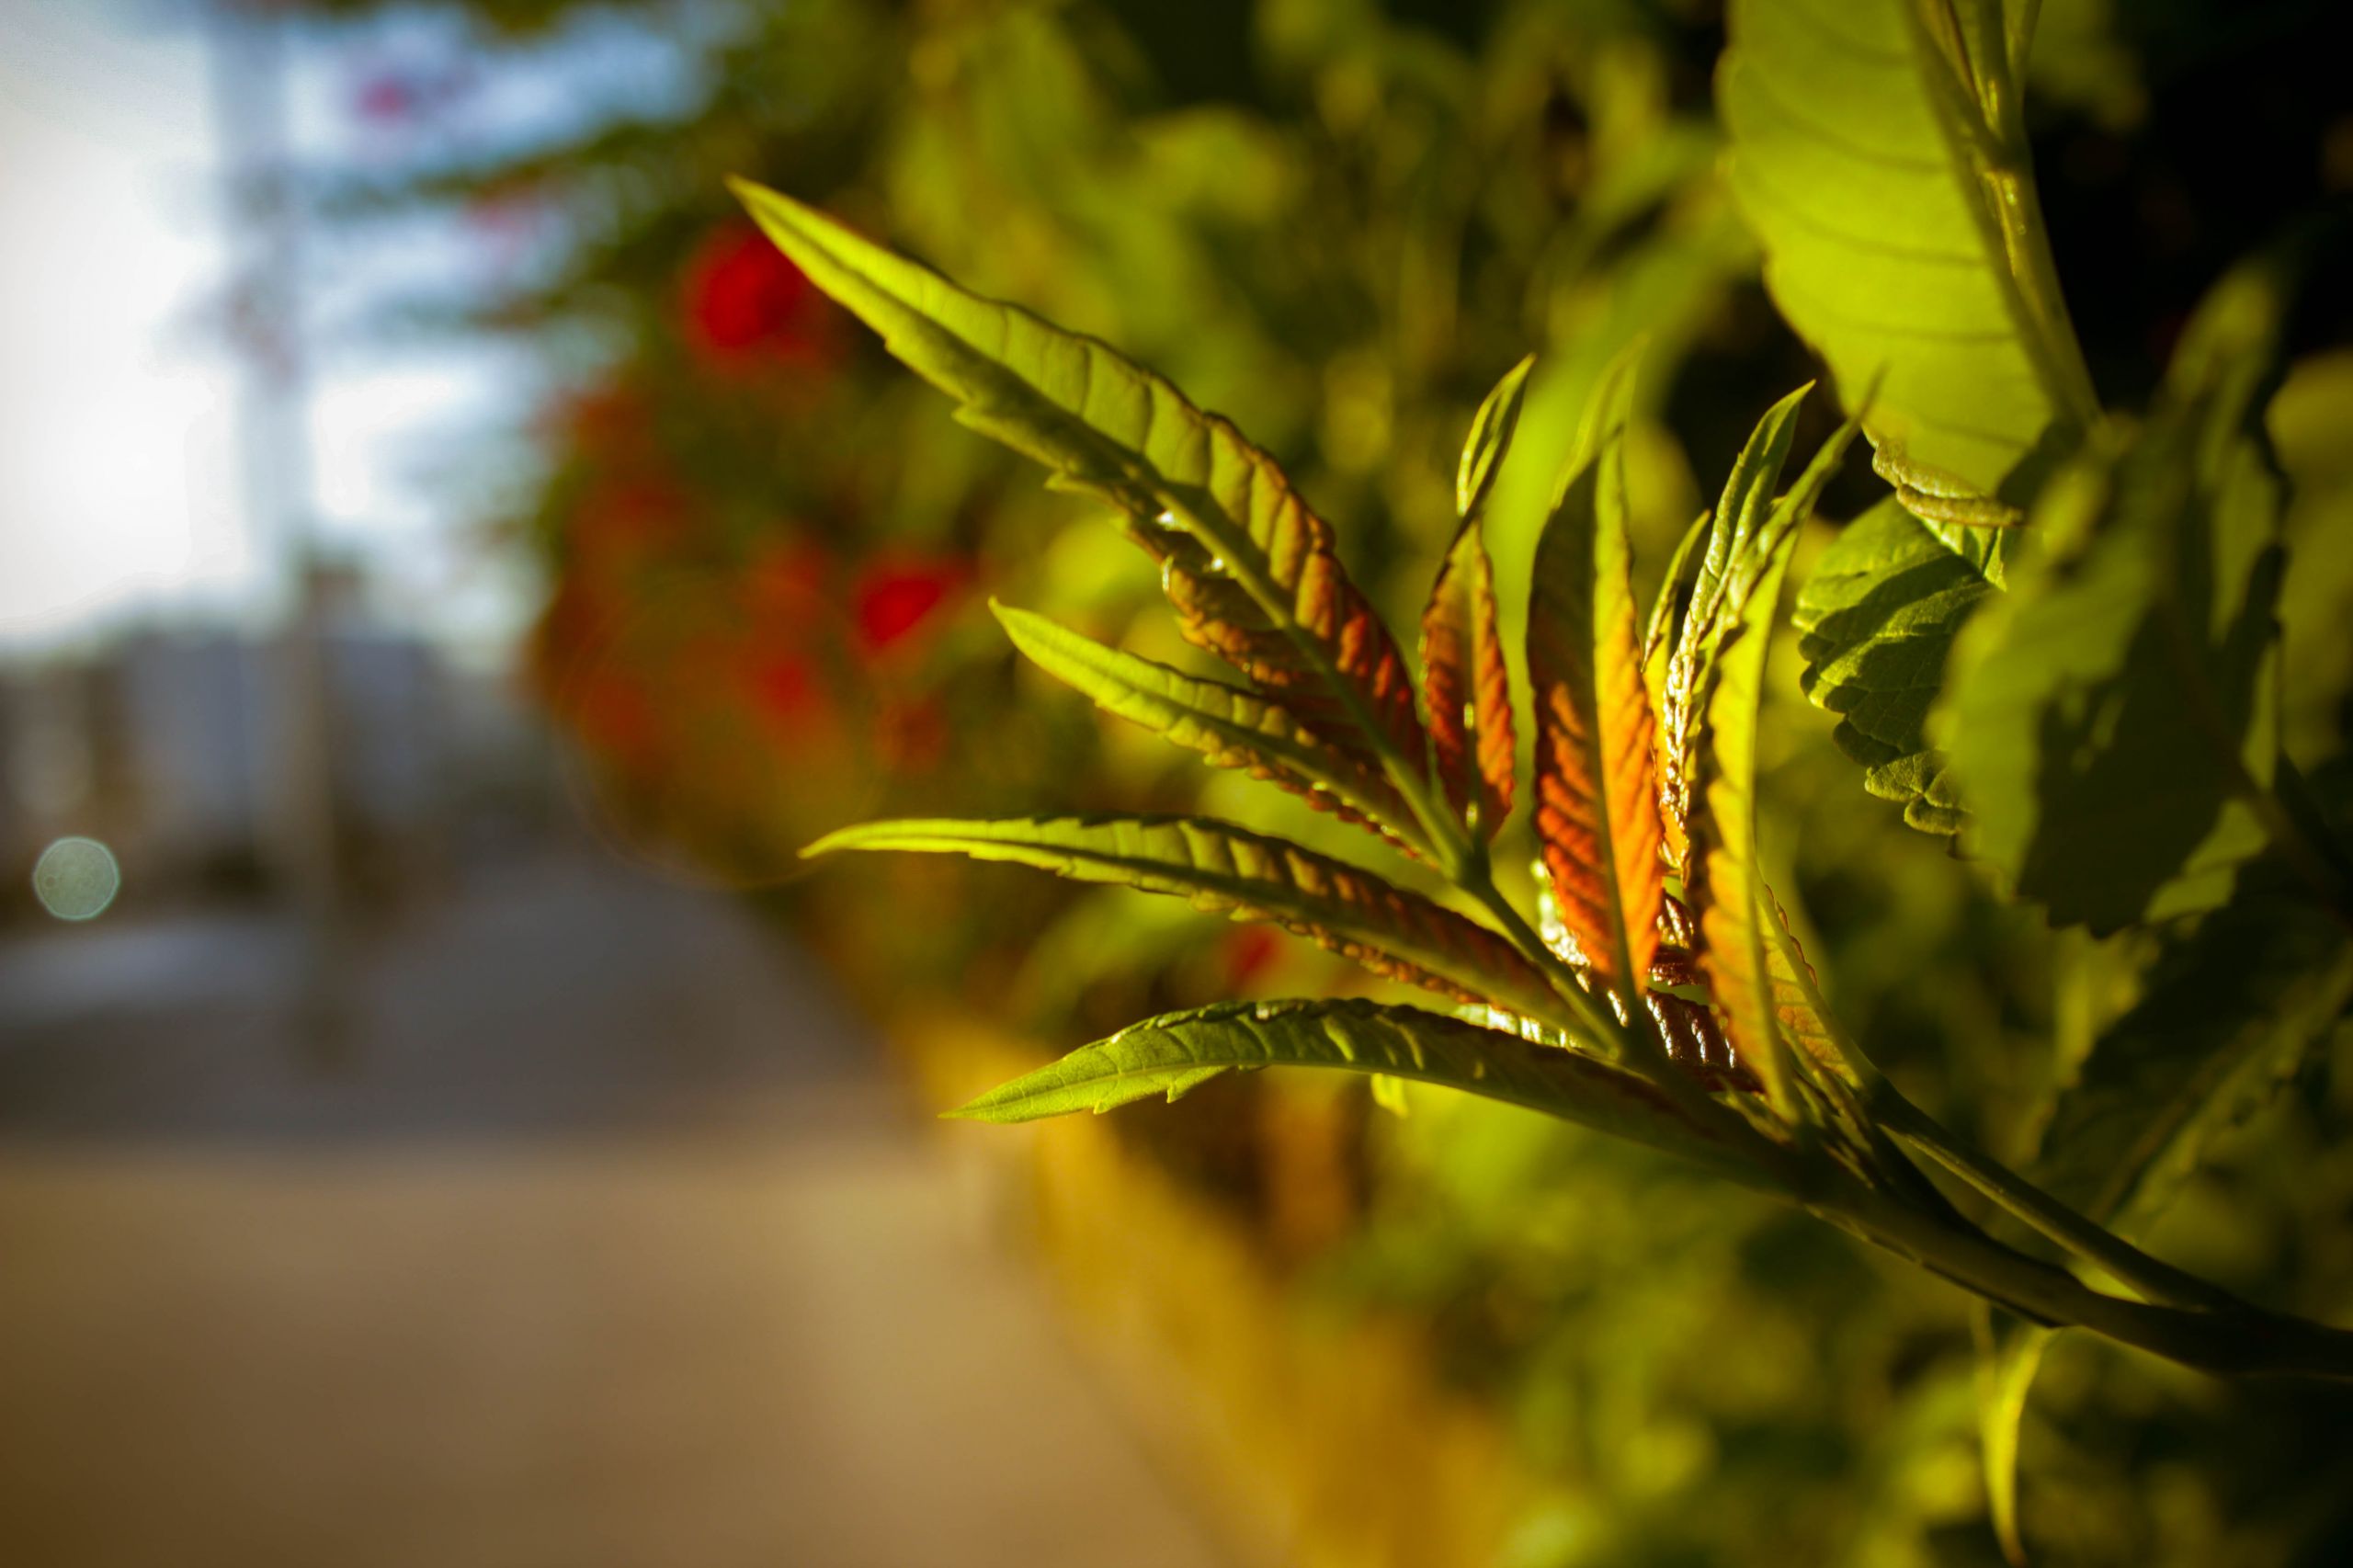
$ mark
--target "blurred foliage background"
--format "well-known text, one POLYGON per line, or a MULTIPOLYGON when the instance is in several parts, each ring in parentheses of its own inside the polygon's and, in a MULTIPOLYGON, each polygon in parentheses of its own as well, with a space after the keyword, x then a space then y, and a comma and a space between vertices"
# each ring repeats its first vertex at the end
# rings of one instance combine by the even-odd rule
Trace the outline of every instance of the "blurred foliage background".
MULTIPOLYGON (((1720 186, 1710 86, 1722 17, 1706 0, 711 0, 702 5, 455 0, 475 70, 552 55, 583 27, 612 27, 685 69, 683 102, 486 161, 433 138, 434 83, 388 74, 372 108, 417 130, 401 160, 323 173, 322 203, 356 235, 426 205, 468 210, 512 251, 491 296, 406 301, 404 317, 529 344, 550 387, 527 505, 483 521, 544 564, 547 596, 528 657, 535 694, 576 744, 583 788, 631 850, 740 887, 827 957, 853 994, 919 1051, 917 1020, 949 1010, 1012 1019, 1042 1054, 1162 1007, 1363 983, 1313 949, 1152 900, 923 856, 800 877, 795 846, 858 816, 1106 807, 1205 810, 1324 843, 1330 828, 1107 722, 1014 660, 984 608, 993 596, 1182 663, 1147 563, 1114 528, 968 432, 755 235, 722 185, 741 172, 830 209, 971 285, 1112 341, 1264 443, 1338 528, 1349 564, 1402 627, 1449 527, 1452 460, 1477 397, 1529 347, 1595 369, 1638 333, 1650 338, 1632 487, 1653 574, 1766 404, 1813 371, 1756 284, 1755 249, 1720 186)), ((1321 1086, 1253 1080, 1116 1118, 1121 1135, 1233 1216, 1303 1301, 1405 1321, 1442 1376, 1492 1408, 1543 1490, 1507 1548, 1511 1565, 1990 1562, 1963 1299, 1811 1224, 1633 1150, 1487 1104, 1415 1094, 1400 1118, 1321 1086)), ((2353 185, 2353 108, 2324 0, 2047 0, 2034 65, 2037 158, 2063 282, 2104 396, 2137 403, 2197 296, 2245 247, 2353 185)), ((2097 1027, 2130 1002, 2135 939, 2058 938, 1862 790, 1780 664, 1767 726, 1768 834, 1842 1010, 1913 1096, 2003 1156, 2031 1143, 2033 1108, 2097 1027)), ((2353 1560, 2353 1403, 2310 1387, 2229 1386, 2072 1339, 2056 1348, 2025 1429, 2028 1530, 2056 1562, 2322 1564, 2353 1560)), ((2353 1057, 2293 1089, 2177 1201, 2155 1246, 2256 1300, 2328 1319, 2353 1301, 2353 1057)), ((2304 540, 2353 526, 2353 295, 2319 289, 2298 319, 2273 427, 2304 540)), ((2287 611, 2300 690, 2342 693, 2353 670, 2342 605, 2317 579, 2287 611)), ((2292 715, 2308 760, 2342 741, 2341 701, 2292 715)), ((1880 492, 1857 461, 1823 509, 1849 517, 1880 492)), ((330 27, 385 7, 313 2, 330 27)))

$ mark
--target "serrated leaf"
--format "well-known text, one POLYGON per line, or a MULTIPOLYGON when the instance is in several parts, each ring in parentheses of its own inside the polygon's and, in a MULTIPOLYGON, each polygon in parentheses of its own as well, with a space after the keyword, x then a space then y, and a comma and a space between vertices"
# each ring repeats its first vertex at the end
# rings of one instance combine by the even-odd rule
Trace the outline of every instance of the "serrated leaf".
POLYGON ((1491 841, 1510 812, 1518 753, 1508 671, 1499 633, 1492 568, 1476 516, 1463 521, 1438 569, 1422 620, 1420 653, 1433 769, 1449 802, 1481 838, 1491 841))
POLYGON ((1665 680, 1666 658, 1672 653, 1676 631, 1688 612, 1704 557, 1704 548, 1712 532, 1714 512, 1705 510, 1684 530, 1669 561, 1645 625, 1643 644, 1643 664, 1655 695, 1665 680))
POLYGON ((1652 707, 1643 675, 1627 531, 1622 449, 1623 394, 1602 404, 1591 457, 1572 475, 1538 544, 1527 655, 1537 721, 1535 819, 1540 847, 1563 923, 1593 971, 1631 1003, 1644 986, 1657 942, 1664 886, 1658 806, 1652 781, 1654 753, 1652 707))
POLYGON ((1499 631, 1493 569, 1481 525, 1486 497, 1517 427, 1528 377, 1536 361, 1531 354, 1508 370, 1477 410, 1458 467, 1457 495, 1461 523, 1434 578, 1422 619, 1419 656, 1433 771, 1453 809, 1480 838, 1492 841, 1510 812, 1518 757, 1508 667, 1499 631))
POLYGON ((1225 1003, 1142 1022, 980 1096, 952 1115, 1012 1123, 1079 1111, 1101 1111, 1159 1093, 1174 1096, 1221 1073, 1279 1066, 1314 1067, 1378 1074, 1444 1086, 1537 1111, 1701 1161, 1735 1180, 1756 1181, 1749 1165, 1683 1120, 1651 1084, 1596 1058, 1450 1017, 1358 1000, 1225 1003))
MULTIPOLYGON (((1785 539, 1804 522, 1835 472, 1856 430, 1850 421, 1824 444, 1789 492, 1775 494, 1792 442, 1796 417, 1812 382, 1775 403, 1759 421, 1735 464, 1708 528, 1688 593, 1675 614, 1656 697, 1658 716, 1655 785, 1669 867, 1678 875, 1688 875, 1688 822, 1699 717, 1711 699, 1715 661, 1755 581, 1785 539)), ((1657 651, 1646 646, 1645 666, 1657 662, 1657 651)))
POLYGON ((1795 1108, 1789 1051, 1776 1006, 1771 928, 1779 911, 1769 911, 1757 855, 1756 795, 1756 731, 1769 642, 1782 579, 1795 536, 1786 533, 1737 609, 1739 619, 1719 653, 1707 720, 1708 745, 1702 773, 1703 815, 1693 822, 1695 891, 1704 937, 1703 966, 1739 1060, 1756 1071, 1776 1109, 1789 1117, 1795 1108))
POLYGON ((1516 432, 1529 377, 1537 360, 1532 353, 1512 367, 1491 391, 1476 412, 1459 462, 1456 487, 1459 517, 1470 518, 1482 509, 1496 472, 1516 432))
POLYGON ((1857 1075, 1847 1061, 1847 1050, 1821 988, 1819 978, 1805 956, 1790 926, 1788 915, 1770 888, 1759 878, 1756 883, 1757 905, 1764 938, 1766 968, 1771 1008, 1783 1040, 1825 1072, 1854 1083, 1857 1075))
MULTIPOLYGON (((2201 1164, 2214 1137, 2253 1116, 2301 1072, 2353 1006, 2353 950, 2333 916, 2277 894, 2257 894, 2220 911, 2166 943, 2140 1001, 2100 1036, 2055 1101, 2031 1176, 2038 1187, 2090 1219, 2131 1238, 2143 1233, 2184 1180, 2201 1164)), ((2023 1323, 1979 1303, 1981 1433, 1994 1524, 2012 1563, 2026 1562, 2018 1499, 2019 1433, 2034 1380, 2053 1330, 2023 1323)))
MULTIPOLYGON (((1995 496, 2029 454, 2087 427, 2098 407, 2057 290, 2029 162, 2005 7, 1992 0, 1734 0, 1716 92, 1728 136, 1727 183, 1764 247, 1766 285, 1792 327, 1826 359, 1851 411, 1867 387, 1878 386, 1867 426, 1882 454, 1912 472, 1922 492, 1995 496)), ((1929 519, 1957 549, 1970 546, 1959 519, 1929 519)))
POLYGON ((1832 737, 1846 755, 1864 767, 1868 791, 1903 805, 1906 823, 1923 831, 1947 835, 1960 829, 1965 813, 1944 758, 1925 738, 1927 715, 1942 687, 1947 661, 1962 624, 1995 588, 1974 566, 1948 549, 1891 497, 1847 525, 1824 551, 1798 597, 1792 619, 1801 634, 1801 687, 1814 703, 1840 718, 1832 737))
POLYGON ((1504 937, 1454 912, 1354 866, 1224 823, 1172 817, 1041 817, 996 821, 919 819, 862 824, 832 834, 802 851, 812 857, 844 850, 943 852, 1033 866, 1078 881, 1118 884, 1187 898, 1204 911, 1280 926, 1382 974, 1463 1001, 1489 1001, 1543 1017, 1558 1013, 1557 1000, 1543 978, 1504 937))
POLYGON ((1386 779, 1319 739, 1279 703, 1227 684, 1194 677, 1164 665, 1093 641, 1033 613, 992 603, 992 608, 1017 648, 1044 669, 1091 698, 1105 710, 1205 756, 1214 766, 1244 769, 1307 800, 1314 807, 1364 825, 1394 842, 1417 843, 1410 812, 1386 779))
POLYGON ((1313 733, 1367 764, 1390 756, 1415 767, 1426 750, 1410 677, 1392 636, 1339 563, 1330 526, 1307 507, 1272 460, 1220 416, 1200 412, 1170 383, 1097 341, 1063 331, 1015 305, 985 300, 866 239, 821 211, 746 181, 733 187, 758 224, 819 288, 880 331, 892 353, 959 401, 958 419, 1052 468, 1054 484, 1097 497, 1129 516, 1133 534, 1157 559, 1187 635, 1275 694, 1313 733))
POLYGON ((2277 656, 2279 485, 2255 439, 2239 435, 2206 461, 2200 457, 2216 406, 2163 409, 2137 439, 2106 439, 2052 483, 2035 513, 2034 545, 2013 562, 2009 592, 1975 618, 1961 643, 1937 723, 1971 808, 1968 846, 2000 869, 2020 895, 2045 903, 2055 925, 2083 924, 2098 932, 2212 908, 2228 899, 2238 866, 2263 847, 2268 835, 2244 794, 2268 785, 2277 756, 2277 703, 2269 671, 2277 656))
POLYGON ((2240 1121, 2273 1096, 2353 1004, 2353 948, 2333 916, 2275 892, 2257 892, 2167 942, 2140 1001, 2099 1038, 2057 1100, 2043 1132, 2035 1179, 2046 1191, 2095 1220, 2133 1232, 2153 1219, 2184 1177, 2198 1165, 2213 1134, 2240 1121))

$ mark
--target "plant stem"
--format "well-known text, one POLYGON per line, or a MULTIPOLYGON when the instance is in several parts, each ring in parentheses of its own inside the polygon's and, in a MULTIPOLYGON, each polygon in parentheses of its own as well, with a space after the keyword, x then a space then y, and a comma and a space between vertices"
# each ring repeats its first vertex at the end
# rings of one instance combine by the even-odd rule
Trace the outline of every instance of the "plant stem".
POLYGON ((2238 1304, 2228 1310, 2205 1312, 2128 1301, 2094 1290, 2061 1268, 2040 1262, 1978 1233, 1959 1229, 1849 1178, 1832 1190, 1815 1193, 1805 1205, 1813 1211, 2032 1321, 2051 1326, 2078 1326, 2196 1369, 2225 1375, 2292 1375, 2353 1380, 2353 1333, 2238 1304))
POLYGON ((1866 1110, 1881 1124, 2042 1235, 2126 1284, 2149 1301, 2199 1311, 2226 1312, 2247 1311, 2245 1304, 2223 1290, 2152 1256, 2040 1188, 2003 1165, 1969 1147, 1881 1077, 1867 1088, 1862 1098, 1866 1110))

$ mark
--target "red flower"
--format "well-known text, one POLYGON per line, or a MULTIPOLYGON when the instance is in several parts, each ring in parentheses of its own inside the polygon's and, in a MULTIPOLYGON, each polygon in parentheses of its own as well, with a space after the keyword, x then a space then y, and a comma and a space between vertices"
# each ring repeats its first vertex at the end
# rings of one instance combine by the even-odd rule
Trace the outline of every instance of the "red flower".
POLYGON ((815 362, 828 358, 831 344, 829 307, 804 275, 756 230, 740 225, 720 231, 707 240, 689 263, 685 275, 684 307, 689 341, 713 363, 731 364, 777 358, 815 362))
POLYGON ((963 583, 969 572, 961 562, 949 560, 880 563, 869 568, 857 585, 855 597, 857 624, 860 642, 871 654, 905 643, 963 583))

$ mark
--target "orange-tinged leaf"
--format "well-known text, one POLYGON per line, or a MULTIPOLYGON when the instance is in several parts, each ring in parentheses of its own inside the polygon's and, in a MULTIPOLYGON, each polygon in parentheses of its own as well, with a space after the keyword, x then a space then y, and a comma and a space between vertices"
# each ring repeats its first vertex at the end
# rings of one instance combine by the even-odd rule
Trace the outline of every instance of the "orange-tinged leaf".
POLYGON ((1420 652, 1433 767, 1450 804, 1483 838, 1492 839, 1508 814, 1513 796, 1516 744, 1508 673, 1498 629, 1492 568, 1475 517, 1463 522, 1440 566, 1423 616, 1420 652))
POLYGON ((1157 558, 1188 636, 1277 695, 1308 729, 1359 759, 1390 756, 1415 767, 1426 750, 1410 674, 1391 634, 1339 564, 1330 526, 1309 509, 1273 460, 1222 417, 1199 410, 1171 383, 1097 340, 1063 331, 1017 306, 984 299, 865 238, 824 212, 746 181, 733 186, 757 223, 819 288, 880 332, 892 353, 960 402, 959 420, 1051 467, 1053 485, 1095 496, 1127 515, 1132 534, 1157 558))
POLYGON ((1243 769, 1303 798, 1313 807, 1367 827, 1412 853, 1415 836, 1411 812, 1381 774, 1312 734, 1284 706, 1253 692, 1199 677, 1085 637, 1040 616, 993 602, 991 607, 1017 647, 1042 668, 1086 694, 1107 710, 1138 723, 1172 742, 1201 753, 1212 766, 1243 769))
POLYGON ((1822 994, 1819 979, 1790 928, 1789 916, 1771 889, 1758 879, 1757 892, 1766 944, 1767 971, 1773 1010, 1785 1040, 1826 1072, 1854 1082, 1855 1074, 1822 994))
POLYGON ((1131 531, 1162 566, 1164 585, 1187 641, 1222 659, 1279 701, 1311 732, 1365 767, 1378 767, 1382 744, 1407 760, 1421 756, 1425 744, 1409 673, 1390 632, 1339 565, 1328 526, 1291 498, 1302 539, 1269 560, 1274 573, 1294 572, 1289 613, 1269 613, 1260 597, 1240 585, 1189 535, 1147 525, 1131 531))
POLYGON ((1655 949, 1664 892, 1660 823, 1653 779, 1653 718, 1643 677, 1625 523, 1620 416, 1603 429, 1592 457, 1573 477, 1551 516, 1536 552, 1528 656, 1537 718, 1536 824, 1542 858, 1563 924, 1595 972, 1631 1001, 1643 989, 1655 949))

